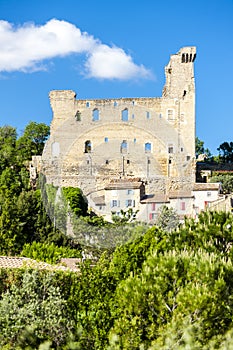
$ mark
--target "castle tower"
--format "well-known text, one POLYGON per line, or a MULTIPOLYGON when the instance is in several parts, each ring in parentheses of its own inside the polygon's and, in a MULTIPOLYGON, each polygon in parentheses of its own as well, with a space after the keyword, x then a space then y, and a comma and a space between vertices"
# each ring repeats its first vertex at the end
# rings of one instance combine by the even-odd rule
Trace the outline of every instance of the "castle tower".
POLYGON ((180 51, 176 54, 171 55, 170 60, 168 64, 165 68, 166 83, 163 90, 163 97, 172 98, 180 98, 184 97, 188 93, 193 93, 193 98, 195 93, 194 72, 193 63, 196 57, 196 47, 185 47, 180 49, 180 51))

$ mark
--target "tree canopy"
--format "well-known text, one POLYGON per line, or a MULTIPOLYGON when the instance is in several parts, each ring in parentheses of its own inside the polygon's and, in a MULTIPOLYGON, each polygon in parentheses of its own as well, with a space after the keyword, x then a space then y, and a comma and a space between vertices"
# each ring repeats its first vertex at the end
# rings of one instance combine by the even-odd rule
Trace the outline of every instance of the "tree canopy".
MULTIPOLYGON (((45 210, 46 200, 55 201, 58 189, 49 185, 42 201, 41 195, 45 188, 31 189, 29 185, 29 176, 26 162, 32 155, 42 151, 42 146, 48 135, 48 129, 32 124, 18 140, 15 128, 5 126, 0 128, 0 255, 21 255, 54 264, 62 257, 81 257, 80 253, 89 247, 90 253, 80 263, 78 272, 60 271, 53 265, 48 269, 41 270, 23 267, 19 269, 0 268, 0 347, 4 350, 68 349, 109 350, 201 349, 206 350, 222 349, 227 350, 233 348, 233 215, 229 212, 202 212, 196 220, 186 218, 184 224, 177 225, 177 218, 174 212, 165 207, 161 208, 160 214, 154 226, 139 225, 133 220, 135 215, 134 211, 124 212, 115 223, 110 224, 88 212, 86 200, 79 189, 67 188, 60 192, 66 198, 74 225, 73 237, 69 237, 54 226, 54 222, 45 210), (90 242, 94 241, 100 247, 94 250, 90 242), (90 241, 80 240, 84 236, 90 241)), ((50 212, 57 211, 62 224, 67 222, 63 208, 54 206, 50 212)), ((229 178, 229 190, 233 189, 229 178)))

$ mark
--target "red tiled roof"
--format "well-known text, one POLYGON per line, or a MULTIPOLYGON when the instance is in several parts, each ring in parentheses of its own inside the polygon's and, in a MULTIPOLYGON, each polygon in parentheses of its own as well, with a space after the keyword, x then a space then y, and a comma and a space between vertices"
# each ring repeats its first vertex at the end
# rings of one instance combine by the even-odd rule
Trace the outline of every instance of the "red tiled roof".
POLYGON ((170 198, 192 198, 193 196, 191 192, 192 191, 181 191, 177 190, 179 191, 170 192, 168 196, 170 198))
POLYGON ((147 195, 142 198, 141 202, 142 204, 149 203, 168 203, 169 201, 166 195, 162 194, 155 194, 151 195, 147 195))

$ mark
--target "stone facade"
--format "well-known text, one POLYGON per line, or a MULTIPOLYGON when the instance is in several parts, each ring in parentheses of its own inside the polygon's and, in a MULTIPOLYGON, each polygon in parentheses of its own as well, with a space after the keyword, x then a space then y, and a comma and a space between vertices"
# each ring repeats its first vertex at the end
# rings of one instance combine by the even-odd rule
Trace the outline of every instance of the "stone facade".
MULTIPOLYGON (((176 193, 176 198, 182 193, 191 193, 195 180, 195 88, 193 63, 196 56, 196 47, 183 47, 177 54, 171 55, 169 63, 165 68, 166 83, 161 97, 82 100, 77 99, 74 90, 51 91, 49 96, 53 115, 50 137, 45 146, 42 157, 42 171, 46 176, 47 182, 59 186, 67 186, 80 187, 88 199, 91 206, 97 213, 100 206, 105 208, 105 215, 109 215, 112 200, 110 190, 112 184, 125 184, 124 190, 132 189, 132 184, 140 180, 140 186, 133 188, 136 196, 132 201, 139 211, 139 217, 145 217, 145 198, 153 197, 168 198, 170 193, 176 193)), ((120 204, 121 209, 126 208, 120 204)))

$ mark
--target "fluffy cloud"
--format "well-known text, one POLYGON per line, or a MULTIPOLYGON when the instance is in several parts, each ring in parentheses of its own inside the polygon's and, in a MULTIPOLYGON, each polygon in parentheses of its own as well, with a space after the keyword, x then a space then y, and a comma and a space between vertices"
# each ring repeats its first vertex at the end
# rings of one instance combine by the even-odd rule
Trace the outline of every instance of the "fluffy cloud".
POLYGON ((97 39, 85 32, 81 32, 79 28, 68 22, 52 19, 44 25, 37 26, 31 22, 19 27, 15 27, 7 21, 0 21, 0 46, 1 50, 0 59, 0 71, 4 72, 19 71, 31 71, 43 69, 43 64, 45 60, 74 54, 85 54, 87 58, 85 65, 85 74, 90 77, 105 79, 116 79, 147 78, 151 77, 150 71, 143 66, 136 65, 133 61, 132 57, 126 54, 121 48, 108 46, 103 44, 97 39))
POLYGON ((113 79, 113 78, 124 79, 129 79, 133 77, 142 77, 148 78, 152 75, 145 67, 141 65, 139 66, 134 63, 131 56, 127 55, 123 50, 117 47, 110 47, 106 45, 99 44, 93 51, 90 55, 85 65, 90 77, 113 79))

